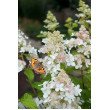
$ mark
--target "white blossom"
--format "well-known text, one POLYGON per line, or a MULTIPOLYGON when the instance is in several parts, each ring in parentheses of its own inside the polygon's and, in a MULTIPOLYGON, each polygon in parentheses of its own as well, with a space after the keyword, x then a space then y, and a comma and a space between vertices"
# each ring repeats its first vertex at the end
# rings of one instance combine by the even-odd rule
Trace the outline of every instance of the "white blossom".
POLYGON ((75 42, 74 44, 75 40, 76 39, 72 38, 69 40, 64 40, 64 44, 71 50, 72 48, 75 44, 75 42))
POLYGON ((67 66, 75 66, 74 57, 73 55, 69 53, 70 54, 67 54, 66 60, 67 66))
POLYGON ((65 108, 80 108, 79 102, 77 101, 77 97, 75 96, 80 96, 81 94, 80 95, 81 90, 79 85, 75 86, 71 81, 71 80, 67 74, 66 74, 64 70, 61 70, 57 76, 56 75, 55 79, 47 82, 47 80, 44 84, 43 82, 43 86, 42 89, 41 89, 44 95, 43 96, 43 100, 42 98, 44 106, 46 106, 46 108, 54 108, 58 109, 65 108))
POLYGON ((18 51, 24 53, 25 52, 29 52, 31 54, 35 54, 37 57, 37 49, 36 49, 33 47, 32 47, 30 42, 27 42, 28 37, 20 30, 18 30, 18 51))
POLYGON ((78 85, 74 87, 74 92, 75 96, 81 95, 81 91, 83 90, 81 90, 79 85, 78 85))
POLYGON ((88 69, 89 65, 91 65, 90 59, 85 59, 85 64, 88 69))
POLYGON ((18 73, 23 70, 26 64, 26 62, 22 60, 19 59, 18 62, 18 73))
POLYGON ((56 92, 60 91, 64 91, 64 84, 62 83, 60 84, 56 84, 55 92, 56 90, 56 92))

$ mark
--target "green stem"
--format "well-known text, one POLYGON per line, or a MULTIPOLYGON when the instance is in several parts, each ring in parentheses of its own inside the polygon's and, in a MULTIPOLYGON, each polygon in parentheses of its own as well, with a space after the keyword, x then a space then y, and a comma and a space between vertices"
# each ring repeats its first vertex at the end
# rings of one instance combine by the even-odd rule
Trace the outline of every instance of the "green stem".
POLYGON ((84 83, 84 79, 83 78, 84 74, 83 73, 83 69, 81 69, 81 73, 82 77, 81 76, 82 80, 82 84, 83 90, 85 88, 84 83))

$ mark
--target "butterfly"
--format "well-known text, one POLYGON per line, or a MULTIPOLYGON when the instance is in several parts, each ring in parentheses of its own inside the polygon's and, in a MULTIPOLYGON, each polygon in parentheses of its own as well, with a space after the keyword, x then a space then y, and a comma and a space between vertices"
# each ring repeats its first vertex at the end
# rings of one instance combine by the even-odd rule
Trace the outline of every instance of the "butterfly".
POLYGON ((36 58, 32 58, 30 62, 30 64, 32 68, 35 72, 35 73, 40 74, 45 74, 45 71, 41 62, 39 62, 36 58))

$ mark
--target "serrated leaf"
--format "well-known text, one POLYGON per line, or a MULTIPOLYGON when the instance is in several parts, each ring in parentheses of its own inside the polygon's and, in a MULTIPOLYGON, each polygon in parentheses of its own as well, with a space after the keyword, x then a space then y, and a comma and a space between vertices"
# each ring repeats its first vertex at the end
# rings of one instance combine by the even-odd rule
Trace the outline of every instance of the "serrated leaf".
POLYGON ((31 81, 34 79, 34 74, 32 70, 33 69, 28 68, 26 69, 25 70, 24 74, 26 75, 30 82, 31 81))
POLYGON ((32 109, 37 109, 37 106, 33 98, 30 94, 26 93, 25 93, 21 99, 20 98, 20 102, 27 108, 32 109))

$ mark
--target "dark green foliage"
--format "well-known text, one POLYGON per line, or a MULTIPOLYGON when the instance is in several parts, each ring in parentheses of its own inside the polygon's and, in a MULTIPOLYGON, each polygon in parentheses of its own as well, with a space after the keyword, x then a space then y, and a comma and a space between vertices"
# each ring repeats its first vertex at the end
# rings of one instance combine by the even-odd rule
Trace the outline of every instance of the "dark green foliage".
POLYGON ((87 88, 83 89, 82 90, 82 98, 84 101, 83 105, 82 103, 82 108, 85 109, 91 109, 91 99, 90 101, 91 97, 91 90, 90 90, 87 88))
POLYGON ((40 85, 43 83, 39 82, 34 82, 33 84, 32 82, 32 87, 38 90, 41 90, 42 86, 40 85))
POLYGON ((76 69, 74 67, 70 66, 68 66, 64 63, 63 63, 59 66, 61 66, 61 68, 65 70, 67 74, 68 74, 74 71, 76 69))
POLYGON ((47 74, 46 76, 42 74, 41 76, 42 78, 42 82, 46 81, 50 81, 51 79, 51 74, 47 74))
POLYGON ((30 24, 25 27, 25 31, 29 37, 34 38, 35 38, 35 37, 38 33, 40 29, 40 25, 39 28, 35 25, 34 24, 30 24))
MULTIPOLYGON (((31 18, 35 18, 33 19, 38 18, 40 20, 44 20, 41 18, 44 18, 45 14, 45 1, 47 0, 19 0, 19 11, 21 11, 23 16, 26 17, 31 18)), ((19 15, 20 17, 20 12, 19 15)))
POLYGON ((38 19, 41 21, 45 18, 47 10, 55 10, 60 11, 65 8, 70 8, 76 10, 76 9, 78 6, 79 0, 18 0, 18 12, 19 12, 18 14, 21 18, 21 16, 24 17, 35 19, 37 18, 38 19))

